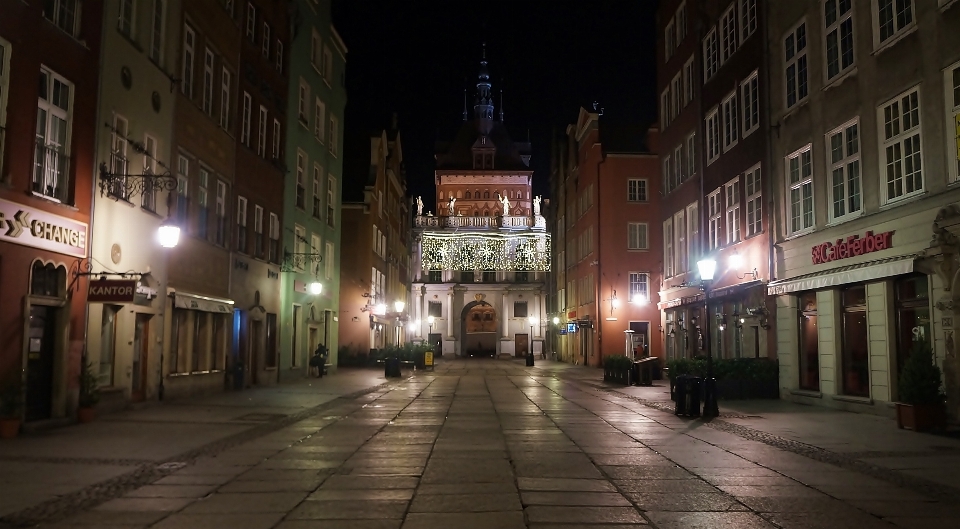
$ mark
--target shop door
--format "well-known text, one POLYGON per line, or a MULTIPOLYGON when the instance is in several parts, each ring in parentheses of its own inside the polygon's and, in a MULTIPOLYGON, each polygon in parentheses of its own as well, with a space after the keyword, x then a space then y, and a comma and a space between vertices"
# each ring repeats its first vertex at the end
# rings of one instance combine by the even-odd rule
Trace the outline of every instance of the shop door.
POLYGON ((250 334, 248 344, 248 359, 247 364, 249 367, 248 371, 249 375, 249 383, 253 385, 258 385, 258 372, 261 364, 260 359, 262 355, 261 344, 262 344, 263 322, 255 320, 250 320, 250 334))
POLYGON ((27 370, 27 386, 25 408, 25 420, 30 421, 47 419, 51 418, 54 360, 56 329, 56 308, 43 306, 30 306, 30 317, 27 370))
POLYGON ((428 341, 433 348, 435 358, 442 356, 442 338, 441 333, 432 333, 428 335, 428 341))
POLYGON ((520 357, 527 356, 529 349, 528 334, 515 334, 515 356, 520 357))
POLYGON ((147 372, 148 361, 149 337, 149 327, 150 315, 146 314, 137 314, 136 319, 134 340, 132 354, 132 370, 131 393, 131 400, 135 402, 144 401, 146 394, 147 372))

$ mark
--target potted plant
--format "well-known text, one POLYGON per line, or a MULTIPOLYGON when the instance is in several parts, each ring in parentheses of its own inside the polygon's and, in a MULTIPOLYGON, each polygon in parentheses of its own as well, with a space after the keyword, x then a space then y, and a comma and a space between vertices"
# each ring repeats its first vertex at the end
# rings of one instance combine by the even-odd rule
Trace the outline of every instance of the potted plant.
POLYGON ((604 358, 604 380, 607 381, 626 385, 630 385, 630 376, 632 369, 632 360, 624 355, 611 355, 604 358))
POLYGON ((9 378, 0 384, 0 438, 6 439, 16 437, 19 433, 21 421, 21 388, 19 376, 9 378))
POLYGON ((78 418, 79 422, 84 423, 91 422, 95 416, 95 407, 99 400, 98 382, 97 377, 94 373, 94 366, 84 358, 81 363, 81 369, 79 377, 80 388, 79 397, 78 418))
POLYGON ((941 371, 934 361, 931 344, 926 341, 919 341, 914 344, 911 354, 904 364, 899 376, 899 400, 896 404, 897 423, 899 428, 922 431, 943 427, 946 419, 944 406, 945 395, 941 388, 941 371))

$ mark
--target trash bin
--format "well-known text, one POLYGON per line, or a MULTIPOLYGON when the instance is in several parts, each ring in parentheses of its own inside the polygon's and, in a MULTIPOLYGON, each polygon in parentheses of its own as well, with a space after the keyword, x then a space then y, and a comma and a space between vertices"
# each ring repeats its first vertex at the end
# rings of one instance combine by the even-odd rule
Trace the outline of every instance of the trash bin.
POLYGON ((634 362, 635 371, 634 375, 637 386, 652 386, 653 376, 653 369, 657 364, 657 357, 647 357, 634 362))
POLYGON ((528 353, 526 356, 526 366, 531 367, 535 365, 535 361, 534 357, 532 353, 528 353))
POLYGON ((688 375, 680 375, 673 378, 673 390, 672 394, 675 402, 675 415, 679 416, 686 415, 687 398, 686 397, 688 375))
POLYGON ((690 417, 701 417, 701 405, 702 381, 701 377, 689 376, 686 382, 686 391, 685 395, 687 403, 685 407, 686 415, 690 417))
POLYGON ((394 357, 392 358, 387 358, 384 360, 385 368, 385 377, 390 378, 398 378, 402 376, 400 370, 400 361, 398 357, 394 357))

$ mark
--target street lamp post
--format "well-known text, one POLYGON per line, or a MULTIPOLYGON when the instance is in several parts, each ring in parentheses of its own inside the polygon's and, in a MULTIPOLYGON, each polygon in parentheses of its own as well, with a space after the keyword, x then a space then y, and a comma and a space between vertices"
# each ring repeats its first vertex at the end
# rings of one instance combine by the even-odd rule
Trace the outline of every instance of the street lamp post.
POLYGON ((402 322, 401 321, 402 313, 405 307, 405 302, 398 300, 394 302, 395 311, 397 314, 397 330, 396 328, 397 346, 399 347, 401 343, 402 322))
POLYGON ((533 365, 534 361, 533 351, 534 339, 534 328, 538 323, 539 319, 535 316, 530 316, 528 319, 530 326, 530 337, 528 346, 527 357, 527 365, 529 366, 533 365))
POLYGON ((435 320, 434 316, 430 315, 429 317, 428 315, 428 329, 429 327, 428 336, 428 340, 431 340, 430 336, 432 333, 432 328, 435 320))
POLYGON ((706 331, 705 336, 707 355, 707 375, 704 384, 704 405, 702 415, 705 417, 717 417, 719 414, 716 396, 716 382, 714 378, 711 346, 710 327, 709 288, 711 280, 713 280, 717 264, 715 260, 709 258, 698 261, 697 263, 701 281, 701 289, 704 293, 704 298, 706 313, 705 323, 706 331))

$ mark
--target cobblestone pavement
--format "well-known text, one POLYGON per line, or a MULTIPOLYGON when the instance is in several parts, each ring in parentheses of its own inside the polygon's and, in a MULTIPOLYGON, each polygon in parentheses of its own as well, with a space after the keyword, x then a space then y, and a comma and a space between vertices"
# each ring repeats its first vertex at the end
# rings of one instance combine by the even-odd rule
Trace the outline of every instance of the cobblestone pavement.
POLYGON ((842 454, 733 422, 751 414, 737 413, 709 422, 675 417, 663 402, 625 394, 589 381, 592 374, 539 367, 532 369, 512 360, 456 360, 443 358, 434 372, 426 372, 298 412, 165 460, 143 464, 127 458, 121 475, 7 516, 0 521, 11 526, 140 528, 347 529, 565 529, 650 527, 663 529, 698 528, 913 528, 960 527, 960 498, 956 486, 879 466, 862 466, 863 458, 883 457, 890 450, 877 448, 842 454))

